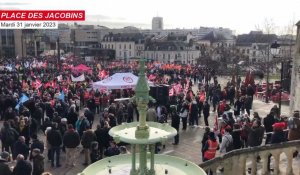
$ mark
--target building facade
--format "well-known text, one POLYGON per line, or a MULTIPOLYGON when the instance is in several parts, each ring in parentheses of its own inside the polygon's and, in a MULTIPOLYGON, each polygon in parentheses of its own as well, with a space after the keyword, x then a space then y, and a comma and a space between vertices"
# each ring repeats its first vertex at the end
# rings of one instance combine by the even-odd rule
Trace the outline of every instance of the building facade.
POLYGON ((200 56, 200 50, 195 48, 194 46, 187 46, 189 45, 182 41, 168 41, 164 42, 154 42, 146 44, 145 47, 144 55, 146 59, 157 61, 164 63, 171 63, 190 64, 196 64, 200 56))
POLYGON ((144 37, 142 34, 138 33, 121 33, 115 34, 111 33, 109 34, 104 36, 104 37, 101 43, 101 47, 105 49, 111 49, 115 50, 116 59, 121 60, 125 61, 123 62, 128 62, 130 58, 133 58, 142 56, 144 48, 144 37))

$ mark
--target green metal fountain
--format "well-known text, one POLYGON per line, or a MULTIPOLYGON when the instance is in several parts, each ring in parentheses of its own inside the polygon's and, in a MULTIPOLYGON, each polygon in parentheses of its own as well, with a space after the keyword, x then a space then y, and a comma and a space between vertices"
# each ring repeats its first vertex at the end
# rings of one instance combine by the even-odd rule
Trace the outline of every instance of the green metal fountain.
POLYGON ((135 101, 140 115, 139 122, 126 123, 112 128, 109 133, 117 143, 122 141, 123 142, 131 144, 131 154, 125 154, 106 158, 96 162, 87 167, 83 172, 77 175, 163 175, 167 174, 174 175, 206 175, 206 173, 197 165, 181 158, 159 154, 155 154, 155 143, 165 143, 170 138, 174 137, 177 133, 176 129, 167 124, 163 124, 155 122, 146 122, 146 112, 149 101, 155 101, 149 94, 150 89, 145 74, 145 60, 141 58, 140 62, 139 77, 135 90, 135 95, 131 100, 135 101))

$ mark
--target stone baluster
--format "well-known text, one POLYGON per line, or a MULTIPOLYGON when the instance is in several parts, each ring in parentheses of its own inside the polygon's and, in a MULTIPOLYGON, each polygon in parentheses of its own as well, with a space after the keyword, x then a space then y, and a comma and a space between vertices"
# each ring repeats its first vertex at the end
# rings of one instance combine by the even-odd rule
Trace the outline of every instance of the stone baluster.
POLYGON ((254 152, 251 156, 251 166, 252 164, 251 169, 251 175, 256 175, 257 173, 257 154, 255 153, 254 152))
POLYGON ((232 175, 232 173, 233 169, 232 171, 233 165, 232 167, 233 163, 233 158, 230 158, 222 162, 221 166, 224 168, 224 175, 232 175))
POLYGON ((271 151, 271 153, 274 159, 275 163, 273 166, 274 168, 274 174, 278 175, 279 174, 280 174, 279 164, 280 162, 280 158, 281 150, 273 150, 275 151, 271 151))
POLYGON ((288 150, 287 148, 285 152, 287 159, 287 164, 286 171, 286 175, 293 175, 293 170, 292 166, 293 162, 293 154, 295 150, 290 148, 288 150))
MULTIPOLYGON (((245 171, 246 165, 246 155, 245 154, 241 154, 239 157, 238 162, 238 167, 237 165, 238 169, 238 174, 242 175, 246 175, 246 169, 245 171)), ((232 167, 234 168, 237 166, 232 167)))
POLYGON ((262 171, 262 175, 268 175, 269 174, 268 169, 268 158, 270 154, 269 152, 264 152, 260 154, 261 158, 262 158, 263 166, 262 171))

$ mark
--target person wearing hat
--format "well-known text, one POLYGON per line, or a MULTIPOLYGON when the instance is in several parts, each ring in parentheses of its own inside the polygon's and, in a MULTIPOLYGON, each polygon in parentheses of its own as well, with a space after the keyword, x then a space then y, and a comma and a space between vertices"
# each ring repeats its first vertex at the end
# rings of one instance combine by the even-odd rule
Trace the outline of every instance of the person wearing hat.
POLYGON ((1 153, 0 156, 0 169, 1 175, 12 175, 12 172, 7 163, 9 162, 9 153, 5 151, 1 153))
POLYGON ((32 152, 33 160, 33 171, 32 175, 41 175, 44 171, 44 157, 41 153, 40 149, 36 148, 35 149, 34 148, 32 152))
POLYGON ((171 105, 170 108, 171 114, 170 112, 171 120, 171 126, 175 128, 177 130, 177 134, 174 138, 174 141, 173 145, 178 145, 179 141, 179 133, 180 121, 180 117, 177 112, 176 106, 175 105, 171 105))
MULTIPOLYGON (((285 122, 279 122, 277 123, 276 123, 272 125, 273 127, 273 132, 271 138, 271 144, 275 144, 279 143, 284 142, 286 141, 286 137, 284 131, 283 131, 286 127, 286 126, 285 122)), ((271 153, 268 157, 267 169, 269 172, 273 170, 270 167, 271 158, 272 154, 271 153)))
POLYGON ((300 115, 299 111, 294 111, 293 118, 292 116, 289 120, 293 122, 293 127, 289 127, 288 137, 288 141, 297 140, 299 140, 300 138, 300 115))
POLYGON ((273 131, 271 139, 271 144, 279 143, 287 141, 286 140, 285 134, 283 130, 284 130, 286 126, 285 122, 281 122, 273 124, 273 131))
POLYGON ((218 146, 219 146, 215 136, 215 133, 213 132, 209 132, 208 137, 208 139, 205 144, 203 148, 202 147, 203 154, 204 152, 203 157, 203 162, 208 161, 206 160, 210 160, 214 158, 215 158, 216 152, 218 148, 218 146))

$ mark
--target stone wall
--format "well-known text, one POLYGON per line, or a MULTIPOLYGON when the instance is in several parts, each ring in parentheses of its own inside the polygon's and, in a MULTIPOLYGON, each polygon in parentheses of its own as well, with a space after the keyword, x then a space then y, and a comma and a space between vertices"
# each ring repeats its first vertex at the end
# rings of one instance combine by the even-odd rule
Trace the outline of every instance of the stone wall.
POLYGON ((290 104, 290 109, 291 115, 294 110, 300 110, 300 21, 296 24, 297 26, 297 32, 296 47, 293 59, 293 67, 291 81, 291 85, 290 104))

